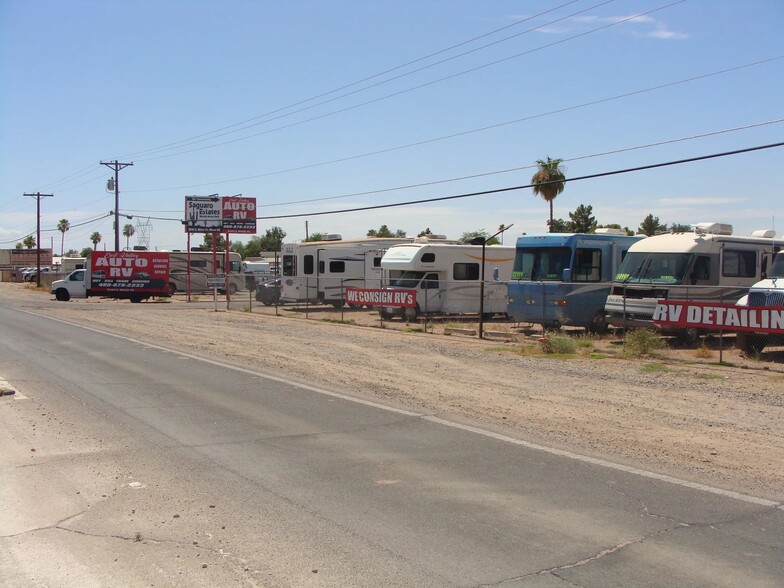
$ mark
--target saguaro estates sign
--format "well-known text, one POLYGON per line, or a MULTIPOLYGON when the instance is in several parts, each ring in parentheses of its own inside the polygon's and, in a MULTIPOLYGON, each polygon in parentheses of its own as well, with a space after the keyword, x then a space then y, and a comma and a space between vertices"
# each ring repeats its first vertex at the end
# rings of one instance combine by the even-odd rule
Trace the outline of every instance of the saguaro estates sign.
POLYGON ((727 304, 678 301, 661 301, 657 305, 653 318, 654 324, 686 328, 696 327, 714 330, 739 331, 748 331, 784 334, 784 307, 750 307, 727 304))

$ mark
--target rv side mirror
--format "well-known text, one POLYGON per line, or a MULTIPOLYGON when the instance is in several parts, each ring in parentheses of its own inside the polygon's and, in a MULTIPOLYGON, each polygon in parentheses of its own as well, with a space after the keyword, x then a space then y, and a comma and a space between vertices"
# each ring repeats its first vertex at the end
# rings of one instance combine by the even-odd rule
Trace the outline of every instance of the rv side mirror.
POLYGON ((569 282, 571 281, 571 277, 572 271, 570 268, 567 268, 563 270, 562 277, 562 281, 565 282, 569 282))
POLYGON ((499 268, 495 267, 497 268, 493 268, 493 270, 492 277, 493 281, 499 281, 499 268))

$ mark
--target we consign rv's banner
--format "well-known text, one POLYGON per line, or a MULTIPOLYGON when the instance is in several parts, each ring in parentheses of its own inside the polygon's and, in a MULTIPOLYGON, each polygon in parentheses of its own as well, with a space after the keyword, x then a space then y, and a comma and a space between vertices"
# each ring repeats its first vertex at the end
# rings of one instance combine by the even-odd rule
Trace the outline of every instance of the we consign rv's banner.
POLYGON ((686 328, 695 327, 715 330, 738 331, 749 331, 779 334, 784 334, 784 307, 754 307, 738 306, 730 304, 677 301, 661 301, 657 305, 653 318, 654 324, 686 328))
POLYGON ((345 288, 346 296, 346 303, 351 304, 373 306, 396 307, 412 307, 416 306, 416 290, 392 289, 364 289, 352 287, 345 288))
POLYGON ((90 256, 90 289, 96 292, 121 292, 157 293, 168 292, 170 261, 169 254, 164 252, 121 251, 119 252, 93 252, 90 256))

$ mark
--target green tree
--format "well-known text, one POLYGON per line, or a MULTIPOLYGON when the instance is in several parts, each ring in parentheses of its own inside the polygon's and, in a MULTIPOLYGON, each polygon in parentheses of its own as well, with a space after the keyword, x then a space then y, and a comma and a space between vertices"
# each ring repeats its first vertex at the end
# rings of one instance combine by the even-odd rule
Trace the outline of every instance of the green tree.
POLYGON ((531 179, 533 193, 535 197, 539 196, 549 203, 549 219, 548 226, 553 233, 553 202, 557 196, 563 192, 565 187, 565 169, 561 167, 562 159, 552 159, 548 156, 546 160, 537 160, 538 169, 531 179))
POLYGON ((99 242, 101 242, 102 238, 101 234, 99 232, 96 232, 92 233, 89 239, 93 244, 93 250, 97 250, 97 246, 99 242))
POLYGON ((264 235, 261 239, 261 246, 260 251, 281 251, 281 247, 287 234, 283 229, 277 226, 275 226, 266 230, 264 235))
POLYGON ((406 237, 406 232, 399 229, 394 232, 390 230, 386 224, 383 224, 378 230, 372 229, 368 230, 367 235, 368 237, 391 238, 401 238, 406 237))
POLYGON ((24 238, 22 242, 24 246, 28 249, 31 249, 36 246, 36 239, 32 235, 28 235, 28 236, 24 238))
POLYGON ((21 249, 23 248, 23 244, 21 242, 17 242, 15 245, 15 249, 21 249))
POLYGON ((426 237, 433 234, 430 229, 429 227, 424 230, 419 232, 417 235, 417 237, 426 237))
POLYGON ((553 219, 550 223, 550 233, 568 233, 572 232, 570 222, 560 218, 558 219, 553 219))
POLYGON ((312 242, 319 241, 323 240, 323 233, 319 232, 315 233, 313 233, 306 238, 304 242, 312 242))
POLYGON ((129 247, 129 240, 135 233, 135 227, 131 224, 127 224, 123 226, 122 235, 126 237, 126 249, 130 248, 129 247))
POLYGON ((483 229, 479 229, 474 231, 464 232, 459 239, 460 242, 467 242, 476 237, 482 237, 486 239, 486 245, 496 245, 501 243, 497 236, 487 239, 489 236, 489 233, 483 229))
POLYGON ((69 257, 75 257, 80 256, 79 252, 74 249, 70 249, 64 253, 64 256, 69 257))
POLYGON ((686 224, 674 223, 670 225, 669 230, 674 233, 681 232, 690 232, 693 230, 691 224, 686 224))
POLYGON ((667 226, 660 223, 659 218, 649 214, 642 222, 637 232, 647 235, 645 236, 652 236, 658 233, 664 232, 667 230, 667 226))
POLYGON ((81 250, 79 254, 80 257, 84 257, 86 258, 89 254, 93 252, 93 248, 87 247, 81 250))
POLYGON ((64 236, 66 232, 70 229, 70 222, 66 219, 61 219, 57 225, 57 230, 61 232, 61 257, 63 256, 64 246, 64 236))
POLYGON ((597 227, 596 219, 592 215, 592 206, 580 204, 573 213, 569 212, 570 222, 570 226, 571 232, 578 233, 593 233, 597 227))
MULTIPOLYGON (((213 249, 213 237, 212 233, 205 233, 203 237, 203 249, 210 251, 213 249)), ((224 235, 218 233, 217 246, 217 251, 225 251, 226 247, 226 241, 224 235)))

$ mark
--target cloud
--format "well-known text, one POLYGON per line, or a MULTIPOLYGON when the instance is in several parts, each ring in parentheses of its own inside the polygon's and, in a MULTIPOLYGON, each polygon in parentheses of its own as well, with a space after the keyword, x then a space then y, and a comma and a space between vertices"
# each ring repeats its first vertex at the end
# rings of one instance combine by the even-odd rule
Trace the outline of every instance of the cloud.
POLYGON ((737 198, 731 197, 726 197, 706 196, 704 197, 665 198, 659 198, 658 203, 664 206, 672 206, 685 207, 709 205, 736 204, 737 202, 737 198))
POLYGON ((589 27, 593 27, 614 24, 627 28, 634 26, 634 30, 630 30, 631 34, 638 37, 665 40, 674 40, 690 38, 688 34, 672 31, 662 22, 648 15, 624 15, 604 16, 587 15, 572 17, 552 25, 544 25, 536 31, 546 34, 571 34, 585 31, 589 27))

